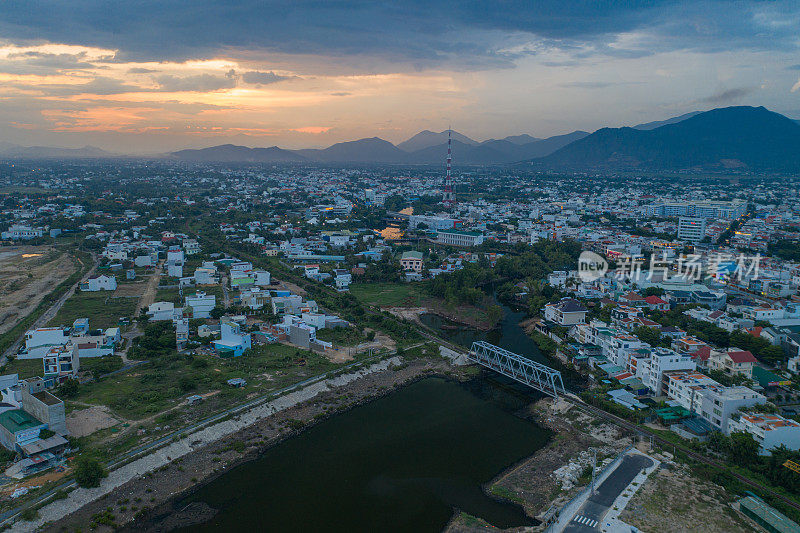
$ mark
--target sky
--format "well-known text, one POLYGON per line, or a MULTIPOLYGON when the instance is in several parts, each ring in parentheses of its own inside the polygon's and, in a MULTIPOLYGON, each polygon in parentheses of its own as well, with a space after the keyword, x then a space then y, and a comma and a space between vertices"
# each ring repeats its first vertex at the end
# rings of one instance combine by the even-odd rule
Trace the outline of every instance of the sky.
POLYGON ((116 153, 154 153, 228 143, 289 148, 322 147, 337 142, 375 136, 397 143, 424 129, 440 131, 449 127, 478 140, 527 133, 538 137, 660 120, 692 111, 732 105, 758 105, 800 119, 800 1, 675 1, 463 0, 455 1, 411 0, 396 2, 333 0, 324 1, 204 0, 115 2, 88 0, 4 0, 0 15, 0 143, 78 147, 91 144, 116 153))

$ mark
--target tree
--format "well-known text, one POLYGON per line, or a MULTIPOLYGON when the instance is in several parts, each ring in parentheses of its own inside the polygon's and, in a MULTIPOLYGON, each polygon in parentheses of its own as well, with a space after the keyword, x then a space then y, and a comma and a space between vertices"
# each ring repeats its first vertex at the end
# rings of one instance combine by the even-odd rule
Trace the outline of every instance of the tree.
POLYGON ((728 442, 728 455, 733 463, 742 466, 750 466, 758 462, 758 455, 760 448, 759 444, 750 433, 740 432, 735 432, 730 435, 728 442))
POLYGON ((108 474, 104 467, 96 458, 87 456, 79 456, 76 461, 74 477, 79 486, 86 488, 99 487, 101 479, 105 478, 108 474))
POLYGON ((79 383, 77 379, 71 378, 65 381, 59 388, 59 396, 70 398, 77 396, 79 389, 79 383))

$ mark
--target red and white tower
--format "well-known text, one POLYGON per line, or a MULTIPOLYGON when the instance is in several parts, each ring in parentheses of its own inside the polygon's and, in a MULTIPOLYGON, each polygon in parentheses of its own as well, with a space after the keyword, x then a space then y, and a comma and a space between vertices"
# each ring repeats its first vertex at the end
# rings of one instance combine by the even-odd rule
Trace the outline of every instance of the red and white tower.
POLYGON ((447 205, 451 205, 455 203, 455 195, 453 188, 451 173, 451 163, 452 159, 451 152, 451 129, 448 129, 447 159, 446 162, 446 175, 444 185, 442 202, 447 205))

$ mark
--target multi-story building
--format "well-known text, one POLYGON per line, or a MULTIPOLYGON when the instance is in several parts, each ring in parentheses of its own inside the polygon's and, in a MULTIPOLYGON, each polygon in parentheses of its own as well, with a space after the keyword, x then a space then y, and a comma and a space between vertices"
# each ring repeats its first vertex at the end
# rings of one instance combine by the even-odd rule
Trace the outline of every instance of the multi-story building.
POLYGON ((564 298, 558 302, 545 305, 544 310, 544 318, 559 325, 568 326, 584 323, 588 311, 581 302, 572 298, 564 298))
POLYGON ((690 357, 681 355, 670 349, 658 347, 647 350, 638 349, 630 357, 628 370, 642 381, 655 395, 666 394, 667 386, 665 378, 665 373, 673 371, 688 370, 695 370, 696 366, 694 362, 690 357))
POLYGON ((706 219, 702 217, 679 217, 678 230, 677 238, 680 240, 695 243, 700 242, 705 237, 706 225, 706 219))
POLYGON ((216 305, 216 300, 214 294, 207 294, 204 292, 198 292, 195 294, 190 296, 186 296, 185 301, 185 307, 191 309, 193 318, 209 318, 211 310, 213 310, 216 305))
POLYGON ((751 434, 760 445, 762 454, 768 454, 772 449, 783 445, 790 450, 800 450, 800 423, 785 418, 779 415, 773 414, 747 413, 733 416, 728 425, 728 431, 731 433, 739 431, 751 434))
POLYGON ((76 347, 72 344, 68 344, 63 346, 57 346, 51 347, 43 357, 43 370, 45 379, 52 378, 59 383, 65 380, 76 376, 80 367, 80 359, 76 347))
POLYGON ((407 251, 402 254, 400 261, 401 267, 406 271, 421 272, 423 268, 423 256, 422 252, 414 251, 407 251))
POLYGON ((437 234, 437 242, 443 244, 458 246, 469 247, 481 245, 483 243, 484 237, 482 233, 474 231, 452 230, 440 230, 437 234))

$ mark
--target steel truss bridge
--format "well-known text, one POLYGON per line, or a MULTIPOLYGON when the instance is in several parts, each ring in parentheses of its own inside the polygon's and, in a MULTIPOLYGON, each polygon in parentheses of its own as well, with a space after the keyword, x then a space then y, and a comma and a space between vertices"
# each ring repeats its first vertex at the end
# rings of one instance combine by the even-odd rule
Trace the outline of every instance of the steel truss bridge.
POLYGON ((559 393, 566 394, 560 372, 544 365, 530 360, 514 353, 484 341, 474 341, 467 356, 470 360, 500 373, 530 387, 540 391, 557 399, 559 393))

